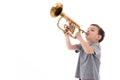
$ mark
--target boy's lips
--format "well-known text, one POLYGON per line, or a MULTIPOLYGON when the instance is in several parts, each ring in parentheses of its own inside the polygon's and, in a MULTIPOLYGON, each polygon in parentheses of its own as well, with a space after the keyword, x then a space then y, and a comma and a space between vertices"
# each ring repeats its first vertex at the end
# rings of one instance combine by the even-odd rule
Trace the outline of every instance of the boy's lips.
POLYGON ((86 35, 88 36, 89 34, 87 31, 86 35))

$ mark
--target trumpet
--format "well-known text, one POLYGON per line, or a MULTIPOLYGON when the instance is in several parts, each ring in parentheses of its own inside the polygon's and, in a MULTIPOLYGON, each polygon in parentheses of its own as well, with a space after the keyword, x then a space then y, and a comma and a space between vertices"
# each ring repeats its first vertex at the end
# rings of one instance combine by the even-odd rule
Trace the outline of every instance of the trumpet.
POLYGON ((81 32, 83 33, 87 33, 83 30, 79 28, 81 27, 74 21, 63 12, 63 5, 61 3, 57 3, 53 6, 52 7, 50 11, 50 15, 54 18, 55 17, 61 16, 60 17, 57 23, 58 28, 64 32, 64 33, 69 32, 71 37, 75 39, 77 37, 74 35, 76 31, 75 30, 77 30, 77 32, 83 31, 81 32), (69 24, 64 24, 64 27, 62 27, 64 28, 60 27, 60 22, 63 17, 68 23, 69 24))

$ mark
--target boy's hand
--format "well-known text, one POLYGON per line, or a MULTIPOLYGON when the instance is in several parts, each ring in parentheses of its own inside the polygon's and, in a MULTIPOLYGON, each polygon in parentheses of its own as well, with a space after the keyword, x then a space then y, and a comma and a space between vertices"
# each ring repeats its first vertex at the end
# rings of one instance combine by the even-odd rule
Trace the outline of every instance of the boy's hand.
POLYGON ((80 32, 77 32, 75 36, 76 36, 76 40, 77 39, 83 38, 82 37, 80 32))
POLYGON ((69 32, 64 32, 65 36, 65 37, 69 37, 70 36, 69 32))

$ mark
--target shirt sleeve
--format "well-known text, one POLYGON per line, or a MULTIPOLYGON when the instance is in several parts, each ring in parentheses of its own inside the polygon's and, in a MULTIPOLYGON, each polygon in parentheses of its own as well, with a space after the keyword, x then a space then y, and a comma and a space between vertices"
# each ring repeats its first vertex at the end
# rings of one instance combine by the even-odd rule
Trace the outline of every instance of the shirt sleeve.
POLYGON ((91 46, 94 50, 94 54, 96 55, 100 55, 101 48, 99 44, 92 44, 91 46))
POLYGON ((75 53, 76 51, 76 53, 80 52, 81 48, 82 48, 81 44, 77 44, 76 47, 75 53))

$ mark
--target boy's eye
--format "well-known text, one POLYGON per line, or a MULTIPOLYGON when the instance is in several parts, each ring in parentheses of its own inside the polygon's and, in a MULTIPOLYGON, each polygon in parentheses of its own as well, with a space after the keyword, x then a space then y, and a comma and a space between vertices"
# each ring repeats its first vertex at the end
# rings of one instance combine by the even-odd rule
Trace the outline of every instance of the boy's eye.
POLYGON ((91 29, 91 31, 94 31, 94 29, 91 29))

